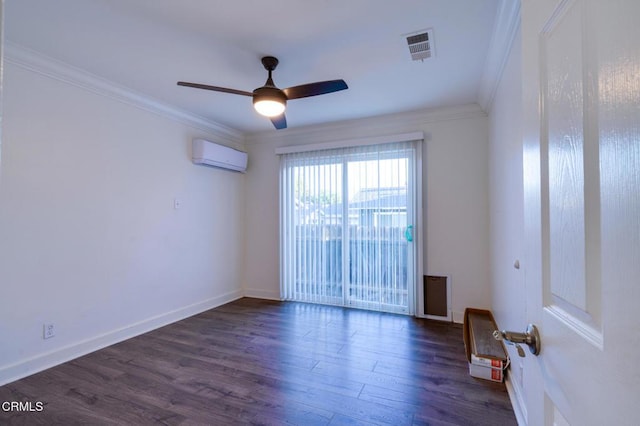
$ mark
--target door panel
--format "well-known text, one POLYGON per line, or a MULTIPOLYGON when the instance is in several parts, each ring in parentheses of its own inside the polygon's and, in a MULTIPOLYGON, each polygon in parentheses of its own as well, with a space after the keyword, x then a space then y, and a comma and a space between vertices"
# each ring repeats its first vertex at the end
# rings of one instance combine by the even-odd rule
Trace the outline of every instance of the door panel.
POLYGON ((347 163, 348 198, 347 207, 349 222, 348 242, 349 246, 347 263, 349 267, 346 298, 346 305, 393 312, 410 313, 413 302, 410 296, 415 274, 411 269, 409 259, 413 257, 413 247, 405 236, 413 211, 409 189, 410 169, 413 149, 396 152, 393 158, 381 158, 351 161, 347 163))
POLYGON ((640 400, 640 364, 635 360, 640 344, 640 204, 640 34, 636 21, 640 13, 640 2, 629 0, 600 1, 594 0, 526 0, 522 2, 525 223, 525 275, 528 320, 539 325, 543 349, 539 357, 526 357, 523 376, 528 424, 616 425, 637 424, 635 411, 640 400))
POLYGON ((548 286, 551 294, 582 311, 586 311, 585 240, 584 229, 585 224, 584 197, 584 147, 585 143, 584 120, 582 33, 583 14, 578 4, 574 2, 562 14, 552 21, 544 34, 541 60, 543 77, 542 97, 544 115, 542 119, 547 129, 542 135, 549 167, 543 178, 548 187, 548 199, 544 200, 549 210, 549 226, 547 232, 549 236, 549 277, 548 286))
POLYGON ((595 52, 589 48, 590 36, 585 32, 591 23, 586 5, 578 1, 568 1, 557 8, 540 35, 541 43, 540 53, 541 99, 542 104, 540 146, 543 166, 541 171, 543 222, 543 288, 545 312, 597 346, 602 347, 600 316, 599 221, 599 191, 598 140, 597 127, 589 124, 597 120, 595 105, 597 97, 593 89, 591 66, 595 52))

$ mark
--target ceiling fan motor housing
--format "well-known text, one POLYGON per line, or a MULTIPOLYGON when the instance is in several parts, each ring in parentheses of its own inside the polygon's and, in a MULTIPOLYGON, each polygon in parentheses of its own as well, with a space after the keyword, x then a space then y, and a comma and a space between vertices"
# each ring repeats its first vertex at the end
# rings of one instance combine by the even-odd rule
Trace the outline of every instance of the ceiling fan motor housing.
POLYGON ((282 103, 286 105, 287 98, 283 91, 276 87, 264 86, 259 88, 258 88, 253 91, 253 101, 254 105, 257 101, 266 100, 271 100, 282 103))

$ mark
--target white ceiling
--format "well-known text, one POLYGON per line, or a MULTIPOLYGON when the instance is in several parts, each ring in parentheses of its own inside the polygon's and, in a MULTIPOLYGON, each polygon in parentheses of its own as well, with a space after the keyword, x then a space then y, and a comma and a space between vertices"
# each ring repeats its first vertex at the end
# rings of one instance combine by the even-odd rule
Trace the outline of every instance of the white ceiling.
POLYGON ((277 56, 281 63, 274 73, 275 84, 282 88, 318 81, 343 78, 350 87, 346 91, 288 102, 287 113, 288 128, 429 108, 460 105, 477 102, 500 0, 234 0, 5 0, 5 37, 9 42, 31 49, 109 80, 174 107, 243 132, 275 131, 268 120, 252 110, 251 98, 177 86, 176 81, 181 80, 251 91, 265 82, 266 72, 259 61, 263 55, 277 56), (423 62, 411 61, 404 35, 428 28, 433 28, 436 56, 423 62))

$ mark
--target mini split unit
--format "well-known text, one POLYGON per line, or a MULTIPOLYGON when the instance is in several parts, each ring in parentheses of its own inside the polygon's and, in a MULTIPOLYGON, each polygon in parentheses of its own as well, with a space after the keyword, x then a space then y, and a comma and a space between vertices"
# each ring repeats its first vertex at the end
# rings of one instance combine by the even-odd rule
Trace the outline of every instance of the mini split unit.
POLYGON ((211 166, 215 167, 245 173, 247 166, 248 157, 247 153, 222 145, 202 139, 194 139, 192 142, 192 160, 194 164, 211 166))

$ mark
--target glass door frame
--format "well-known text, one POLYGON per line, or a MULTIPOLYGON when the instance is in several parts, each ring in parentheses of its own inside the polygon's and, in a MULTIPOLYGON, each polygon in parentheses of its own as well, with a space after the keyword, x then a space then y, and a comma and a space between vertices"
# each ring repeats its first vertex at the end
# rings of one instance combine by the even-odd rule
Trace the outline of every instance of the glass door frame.
MULTIPOLYGON (((424 264, 424 251, 423 242, 426 237, 426 233, 423 229, 423 185, 424 181, 422 168, 424 132, 414 132, 394 135, 339 141, 315 143, 277 147, 274 153, 281 155, 340 148, 350 148, 358 146, 369 146, 402 142, 413 142, 413 161, 409 161, 409 170, 414 179, 409 179, 407 184, 408 194, 411 198, 407 212, 407 222, 413 225, 412 234, 413 238, 411 254, 407 258, 407 272, 409 300, 408 311, 403 313, 420 317, 424 316, 422 276, 425 269, 424 264)), ((286 272, 288 268, 285 259, 290 250, 284 242, 288 240, 284 219, 290 213, 284 214, 287 208, 283 200, 286 181, 281 180, 280 222, 281 235, 280 260, 280 276, 281 300, 293 300, 288 295, 292 294, 289 286, 286 272)), ((286 162, 281 164, 281 179, 285 178, 286 162)), ((348 272, 348 265, 343 261, 342 271, 344 277, 348 272)), ((342 232, 348 242, 348 227, 343 227, 342 232)), ((352 306, 343 302, 347 300, 344 296, 342 306, 352 306)), ((348 183, 344 182, 342 188, 348 187, 348 183)), ((347 290, 343 284, 343 293, 347 290)), ((331 303, 327 301, 318 303, 331 303)))

